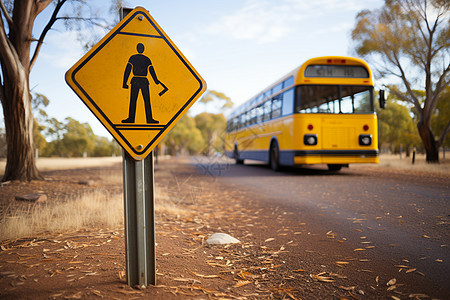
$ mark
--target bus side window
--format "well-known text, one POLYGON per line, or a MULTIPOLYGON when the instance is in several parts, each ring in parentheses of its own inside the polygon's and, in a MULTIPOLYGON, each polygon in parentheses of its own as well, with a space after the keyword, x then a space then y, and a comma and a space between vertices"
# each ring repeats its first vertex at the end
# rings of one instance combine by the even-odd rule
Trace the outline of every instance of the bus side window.
POLYGON ((263 116, 264 112, 263 107, 261 104, 260 106, 256 107, 256 123, 259 123, 263 121, 263 116))
POLYGON ((292 114, 294 110, 294 91, 295 90, 291 89, 286 91, 283 93, 282 115, 284 115, 282 116, 292 114))
POLYGON ((281 116, 282 95, 282 94, 279 95, 275 96, 272 100, 272 118, 276 118, 280 116, 281 116))
POLYGON ((256 108, 251 109, 248 113, 249 119, 249 125, 255 124, 256 122, 256 108))
POLYGON ((236 117, 232 119, 231 130, 237 130, 239 127, 239 121, 238 117, 236 117))
POLYGON ((283 82, 283 88, 286 88, 294 84, 294 79, 292 76, 290 77, 283 82))
POLYGON ((240 117, 239 128, 242 128, 246 126, 246 115, 244 112, 240 117))
POLYGON ((264 110, 263 121, 270 120, 271 118, 271 110, 272 112, 271 103, 271 98, 264 103, 264 110))
POLYGON ((275 94, 282 90, 283 86, 283 83, 280 83, 278 84, 272 88, 272 94, 275 94))

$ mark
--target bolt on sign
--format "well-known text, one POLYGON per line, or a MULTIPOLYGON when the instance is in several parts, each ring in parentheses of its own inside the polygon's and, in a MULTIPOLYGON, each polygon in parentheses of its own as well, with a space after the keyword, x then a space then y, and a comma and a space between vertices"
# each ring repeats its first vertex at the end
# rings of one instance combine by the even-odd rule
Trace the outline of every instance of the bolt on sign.
POLYGON ((68 84, 132 158, 136 160, 144 159, 206 90, 206 83, 162 29, 144 8, 138 6, 122 20, 99 42, 76 63, 66 74, 66 80, 68 84))

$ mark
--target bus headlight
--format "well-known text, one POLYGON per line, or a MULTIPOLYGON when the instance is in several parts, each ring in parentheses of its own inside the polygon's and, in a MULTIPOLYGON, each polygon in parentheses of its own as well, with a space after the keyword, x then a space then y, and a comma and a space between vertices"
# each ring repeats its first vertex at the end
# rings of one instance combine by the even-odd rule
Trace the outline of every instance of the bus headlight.
POLYGON ((304 137, 304 144, 307 145, 317 145, 318 141, 318 139, 317 134, 305 134, 304 137))
POLYGON ((364 146, 370 146, 372 143, 372 135, 362 134, 360 135, 359 136, 359 145, 364 146))

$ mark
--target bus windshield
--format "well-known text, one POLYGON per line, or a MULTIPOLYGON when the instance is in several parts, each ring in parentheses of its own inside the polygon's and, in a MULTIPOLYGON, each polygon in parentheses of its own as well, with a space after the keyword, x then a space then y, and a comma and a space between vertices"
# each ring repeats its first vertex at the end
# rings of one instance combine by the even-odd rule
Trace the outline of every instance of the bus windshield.
POLYGON ((374 113, 373 94, 373 87, 369 86, 330 85, 300 85, 296 89, 295 113, 328 113, 332 114, 347 113, 374 113))

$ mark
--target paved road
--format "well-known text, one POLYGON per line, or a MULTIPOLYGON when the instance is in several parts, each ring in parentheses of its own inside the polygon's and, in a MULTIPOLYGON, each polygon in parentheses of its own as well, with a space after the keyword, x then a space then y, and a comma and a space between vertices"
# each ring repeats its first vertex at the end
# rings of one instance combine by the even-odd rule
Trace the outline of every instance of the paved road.
MULTIPOLYGON (((259 205, 276 207, 285 214, 285 222, 307 222, 311 234, 334 239, 346 245, 346 249, 361 251, 359 257, 370 260, 375 273, 384 273, 393 278, 403 276, 403 281, 412 286, 417 285, 429 295, 441 298, 450 298, 450 241, 449 220, 450 208, 449 177, 444 175, 434 176, 429 174, 396 172, 386 169, 361 167, 359 166, 332 173, 324 169, 289 169, 276 173, 261 164, 236 165, 224 162, 198 163, 199 168, 211 176, 215 176, 221 184, 229 184, 230 188, 259 193, 262 197, 257 200, 259 205)), ((335 247, 327 245, 329 252, 342 251, 335 247)))

